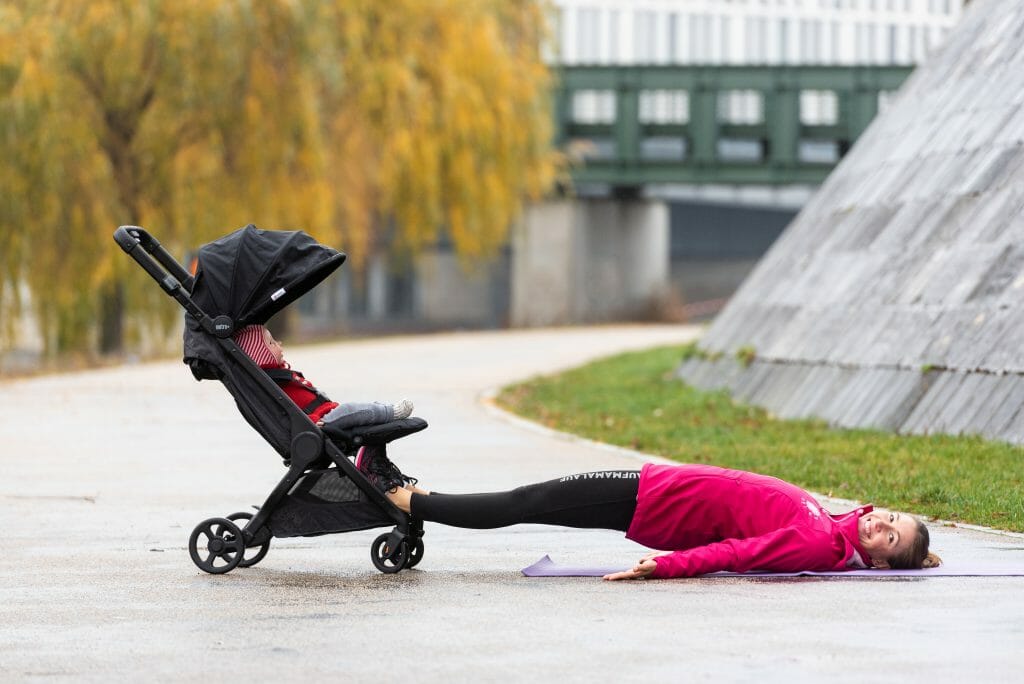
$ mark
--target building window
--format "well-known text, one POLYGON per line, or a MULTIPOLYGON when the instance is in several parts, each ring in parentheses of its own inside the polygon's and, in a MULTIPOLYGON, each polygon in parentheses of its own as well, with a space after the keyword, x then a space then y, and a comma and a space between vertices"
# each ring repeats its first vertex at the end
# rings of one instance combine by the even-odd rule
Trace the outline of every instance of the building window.
POLYGON ((640 143, 640 154, 643 159, 653 161, 684 161, 687 155, 687 141, 684 137, 662 136, 656 136, 643 138, 640 143))
POLYGON ((718 120, 723 123, 742 125, 756 125, 762 123, 764 119, 763 97, 759 91, 749 90, 731 90, 718 93, 717 108, 718 120))
POLYGON ((763 162, 765 155, 764 144, 760 140, 719 138, 716 145, 716 151, 719 159, 726 162, 753 163, 763 162))
POLYGON ((573 92, 572 101, 572 122, 583 124, 609 124, 615 122, 616 96, 615 90, 579 90, 573 92))
POLYGON ((835 125, 838 121, 838 97, 835 91, 823 90, 805 90, 800 92, 800 120, 802 125, 813 126, 835 125))
POLYGON ((684 124, 688 122, 690 117, 688 92, 684 90, 647 90, 639 92, 639 122, 645 124, 684 124))
POLYGON ((797 155, 797 159, 802 163, 811 164, 834 165, 839 161, 840 152, 839 145, 836 141, 828 140, 800 140, 798 144, 797 155))

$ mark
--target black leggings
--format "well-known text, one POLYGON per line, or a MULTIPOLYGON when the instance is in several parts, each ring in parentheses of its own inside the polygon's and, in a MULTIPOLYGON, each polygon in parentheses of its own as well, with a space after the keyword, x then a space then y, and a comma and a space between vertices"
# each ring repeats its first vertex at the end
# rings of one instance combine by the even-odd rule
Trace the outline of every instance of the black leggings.
POLYGON ((505 492, 457 495, 433 493, 427 495, 413 494, 411 498, 411 514, 421 519, 463 528, 488 529, 523 523, 547 524, 581 528, 595 528, 627 531, 635 511, 640 471, 621 471, 601 471, 567 476, 559 479, 524 486, 505 492))

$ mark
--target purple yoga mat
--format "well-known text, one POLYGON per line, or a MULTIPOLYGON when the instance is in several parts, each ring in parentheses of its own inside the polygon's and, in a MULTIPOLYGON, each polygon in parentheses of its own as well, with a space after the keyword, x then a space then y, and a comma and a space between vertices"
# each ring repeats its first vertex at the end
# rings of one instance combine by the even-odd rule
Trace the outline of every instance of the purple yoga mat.
MULTIPOLYGON (((939 567, 919 570, 858 570, 817 572, 813 571, 788 572, 784 573, 762 572, 735 573, 731 572, 719 572, 705 575, 706 578, 731 577, 770 578, 775 577, 822 576, 883 578, 898 576, 938 577, 943 576, 1024 576, 1024 565, 996 565, 981 563, 969 564, 944 562, 939 567)), ((546 555, 535 563, 521 570, 524 576, 531 577, 598 577, 628 569, 626 565, 611 567, 584 567, 559 565, 546 555)))

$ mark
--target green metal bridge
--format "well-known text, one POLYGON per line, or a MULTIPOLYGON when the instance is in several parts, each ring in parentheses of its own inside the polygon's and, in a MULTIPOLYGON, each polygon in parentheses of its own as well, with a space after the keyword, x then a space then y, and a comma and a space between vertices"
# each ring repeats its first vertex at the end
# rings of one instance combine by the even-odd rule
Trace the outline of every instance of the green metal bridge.
POLYGON ((651 184, 698 184, 769 185, 820 184, 914 68, 907 66, 573 66, 560 68, 556 97, 557 141, 581 162, 571 170, 576 184, 602 184, 621 189, 634 189, 651 184))

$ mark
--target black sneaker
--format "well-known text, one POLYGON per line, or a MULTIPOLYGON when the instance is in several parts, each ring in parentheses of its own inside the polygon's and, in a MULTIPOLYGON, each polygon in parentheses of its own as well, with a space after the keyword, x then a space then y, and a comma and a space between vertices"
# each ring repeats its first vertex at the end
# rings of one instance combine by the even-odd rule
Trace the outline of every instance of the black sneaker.
POLYGON ((357 453, 355 461, 356 468, 365 475, 370 482, 381 491, 386 493, 409 484, 415 484, 419 481, 415 478, 404 475, 395 464, 388 459, 379 449, 372 447, 362 447, 357 453))

